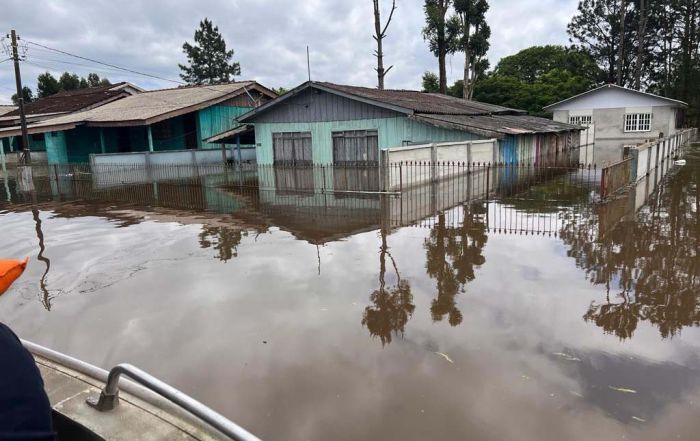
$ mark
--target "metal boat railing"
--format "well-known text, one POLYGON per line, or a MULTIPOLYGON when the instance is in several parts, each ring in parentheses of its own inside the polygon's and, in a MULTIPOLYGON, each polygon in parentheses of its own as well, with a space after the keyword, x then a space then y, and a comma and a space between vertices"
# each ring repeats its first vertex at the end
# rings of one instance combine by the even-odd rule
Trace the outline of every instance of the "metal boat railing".
MULTIPOLYGON (((119 381, 122 375, 149 391, 156 394, 183 409, 231 439, 237 441, 261 441, 260 439, 215 411, 191 397, 142 370, 129 364, 120 364, 112 368, 109 372, 80 360, 31 342, 25 340, 21 340, 24 347, 32 353, 53 362, 74 370, 106 383, 99 397, 90 397, 87 404, 101 412, 107 412, 117 407, 119 400, 119 381)), ((128 390, 131 394, 144 399, 132 390, 128 390)))

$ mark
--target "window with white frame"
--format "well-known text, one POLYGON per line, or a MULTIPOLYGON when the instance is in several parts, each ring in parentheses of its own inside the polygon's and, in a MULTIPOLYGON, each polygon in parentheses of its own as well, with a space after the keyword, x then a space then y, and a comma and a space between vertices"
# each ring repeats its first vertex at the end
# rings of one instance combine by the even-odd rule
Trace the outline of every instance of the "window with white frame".
POLYGON ((651 130, 651 123, 652 113, 629 113, 625 114, 624 125, 624 132, 647 132, 651 130))
POLYGON ((580 115, 576 116, 570 116, 569 120, 570 124, 574 125, 585 126, 590 126, 592 122, 592 116, 590 115, 580 115))

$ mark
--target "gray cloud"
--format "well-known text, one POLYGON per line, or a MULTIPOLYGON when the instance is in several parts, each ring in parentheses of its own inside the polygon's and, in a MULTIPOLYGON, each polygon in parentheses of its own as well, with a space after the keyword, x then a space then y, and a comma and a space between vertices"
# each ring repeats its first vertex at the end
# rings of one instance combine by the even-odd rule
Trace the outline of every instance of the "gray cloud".
MULTIPOLYGON (((371 86, 375 84, 371 2, 352 0, 230 0, 128 1, 4 0, 0 26, 3 33, 14 27, 24 39, 103 61, 168 78, 179 79, 177 62, 184 62, 181 46, 185 40, 192 40, 194 30, 203 17, 210 17, 223 33, 228 45, 236 50, 236 59, 242 64, 242 78, 255 79, 271 87, 293 87, 306 79, 306 44, 311 47, 312 75, 314 79, 371 86)), ((530 1, 492 0, 488 18, 493 32, 489 57, 493 65, 502 57, 534 44, 561 44, 567 42, 565 27, 576 8, 577 0, 550 0, 530 1)), ((438 68, 421 35, 424 17, 420 0, 397 0, 398 6, 386 43, 386 63, 396 65, 387 78, 388 87, 397 88, 419 88, 422 72, 438 68)), ((173 86, 171 83, 111 70, 30 46, 27 63, 22 66, 25 83, 34 89, 36 76, 46 70, 58 74, 67 69, 83 75, 95 71, 114 80, 128 80, 147 88, 173 86)), ((0 63, 0 102, 7 102, 15 89, 11 62, 0 63)), ((460 77, 463 63, 458 54, 448 59, 448 74, 451 82, 460 77)))

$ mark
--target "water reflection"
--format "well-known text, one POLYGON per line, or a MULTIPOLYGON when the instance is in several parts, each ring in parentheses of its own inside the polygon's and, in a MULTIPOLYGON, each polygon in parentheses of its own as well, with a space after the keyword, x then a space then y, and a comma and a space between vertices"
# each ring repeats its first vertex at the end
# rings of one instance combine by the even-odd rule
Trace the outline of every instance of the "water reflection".
POLYGON ((32 214, 35 225, 36 234, 38 239, 39 251, 37 259, 45 264, 45 269, 40 280, 39 287, 42 293, 42 303, 47 310, 51 311, 51 301, 53 297, 50 293, 47 284, 47 277, 49 273, 51 265, 50 259, 44 256, 45 249, 44 236, 42 229, 42 222, 40 218, 39 210, 35 209, 32 209, 32 214))
POLYGON ((423 243, 426 251, 426 269, 429 276, 436 281, 437 294, 431 305, 430 312, 434 322, 442 321, 446 315, 451 326, 458 326, 463 320, 462 313, 457 306, 456 297, 460 292, 464 292, 464 286, 475 278, 474 270, 485 263, 483 249, 487 241, 487 225, 485 218, 487 211, 487 205, 480 203, 463 206, 463 221, 457 226, 447 225, 445 213, 438 214, 436 223, 423 243))
POLYGON ((378 337, 381 341, 383 346, 392 342, 392 334, 404 336, 405 327, 415 309, 409 281, 401 278, 396 262, 389 250, 386 230, 382 229, 380 233, 381 237, 381 243, 379 257, 380 266, 379 281, 379 288, 373 291, 370 296, 371 305, 365 308, 362 321, 362 325, 367 327, 372 337, 378 337), (387 256, 390 260, 396 279, 395 284, 387 286, 386 280, 387 264, 387 256))
POLYGON ((216 258, 224 262, 226 262, 238 256, 237 248, 240 243, 242 238, 247 232, 232 228, 226 227, 213 227, 204 225, 199 235, 199 244, 203 249, 212 248, 217 251, 216 258))
POLYGON ((633 189, 628 195, 599 209, 596 217, 563 230, 561 234, 562 239, 570 248, 569 254, 584 271, 592 284, 605 286, 606 296, 604 303, 593 301, 583 317, 585 321, 596 324, 606 333, 615 335, 621 339, 631 339, 641 322, 647 322, 656 327, 663 338, 674 337, 685 327, 700 325, 700 284, 698 278, 700 274, 700 196, 698 184, 700 177, 699 160, 694 160, 680 170, 647 201, 647 205, 635 214, 637 189, 633 189), (591 228, 598 231, 592 238, 591 228))

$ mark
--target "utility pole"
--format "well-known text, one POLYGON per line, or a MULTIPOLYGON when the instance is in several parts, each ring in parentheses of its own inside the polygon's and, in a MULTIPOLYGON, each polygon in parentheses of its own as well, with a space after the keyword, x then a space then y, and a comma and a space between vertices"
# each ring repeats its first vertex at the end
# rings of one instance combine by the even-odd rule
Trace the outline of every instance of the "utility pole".
POLYGON ((24 101, 19 63, 18 46, 17 41, 18 39, 15 30, 11 30, 12 57, 14 62, 14 66, 17 95, 18 108, 20 115, 20 119, 22 142, 22 163, 25 165, 30 165, 31 163, 29 139, 28 138, 26 119, 24 111, 24 101))

